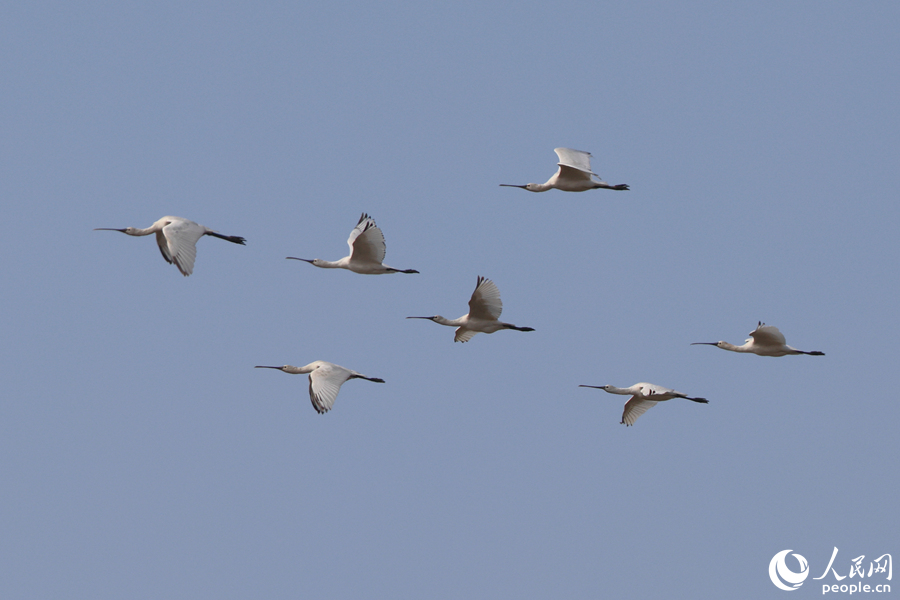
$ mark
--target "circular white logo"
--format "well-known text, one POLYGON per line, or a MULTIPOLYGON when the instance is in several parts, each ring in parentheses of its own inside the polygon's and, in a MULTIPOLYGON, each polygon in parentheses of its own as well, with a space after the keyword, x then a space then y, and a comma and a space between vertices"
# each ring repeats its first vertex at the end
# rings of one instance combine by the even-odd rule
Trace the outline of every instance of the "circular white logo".
POLYGON ((809 573, 808 561, 802 556, 796 553, 792 555, 798 560, 800 568, 800 572, 793 572, 787 566, 785 561, 786 555, 792 551, 789 549, 777 553, 770 562, 769 569, 769 575, 774 585, 783 590, 787 591, 791 591, 800 587, 807 577, 809 573))

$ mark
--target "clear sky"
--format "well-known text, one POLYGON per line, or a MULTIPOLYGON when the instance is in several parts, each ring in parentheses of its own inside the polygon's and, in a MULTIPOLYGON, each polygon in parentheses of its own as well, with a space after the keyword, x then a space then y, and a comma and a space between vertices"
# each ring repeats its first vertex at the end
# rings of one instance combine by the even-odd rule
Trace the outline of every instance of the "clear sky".
MULTIPOLYGON (((627 2, 45 2, 7 3, 0 9, 2 284, 0 320, 0 597, 121 599, 272 598, 781 598, 767 573, 772 555, 787 548, 806 557, 816 578, 837 546, 836 571, 846 577, 854 557, 900 556, 897 375, 900 124, 900 5, 894 2, 627 2), (146 227, 164 215, 182 216, 247 241, 246 248, 204 237, 190 278, 163 261, 154 242, 93 227, 146 227), (363 211, 372 215, 387 236, 387 264, 422 274, 371 276, 321 269, 285 257, 337 259, 347 254, 345 239, 363 211), (536 332, 503 331, 454 345, 452 329, 405 316, 462 315, 479 274, 495 280, 504 301, 503 319, 536 332), (611 184, 628 183, 632 190, 537 194, 497 185, 543 182, 555 171, 557 145, 591 151, 594 170, 611 184), (332 413, 317 415, 309 403, 306 377, 252 368, 256 365, 306 364, 319 358, 386 380, 384 386, 354 379, 343 386, 332 413), (644 380, 710 399, 707 405, 675 400, 657 405, 630 428, 619 424, 624 399, 578 384, 628 386, 644 380), (743 341, 760 320, 779 327, 791 345, 827 355, 771 358, 735 354, 691 342, 743 341)), ((804 584, 791 598, 818 597, 831 576, 804 584)))

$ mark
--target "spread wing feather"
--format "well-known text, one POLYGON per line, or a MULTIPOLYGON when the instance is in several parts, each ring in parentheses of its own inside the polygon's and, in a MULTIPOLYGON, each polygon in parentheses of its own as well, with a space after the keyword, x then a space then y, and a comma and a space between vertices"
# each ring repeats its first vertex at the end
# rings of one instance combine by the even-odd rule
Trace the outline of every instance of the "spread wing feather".
POLYGON ((648 400, 640 396, 635 395, 631 397, 625 405, 621 423, 630 426, 634 424, 638 417, 657 404, 657 401, 652 400, 648 400))
POLYGON ((348 239, 348 243, 351 252, 350 257, 354 261, 382 264, 385 256, 386 246, 383 234, 369 215, 363 212, 357 225, 352 231, 348 239))
POLYGON ((479 275, 476 287, 469 301, 469 317, 474 319, 495 320, 499 318, 502 312, 502 303, 499 290, 495 284, 490 280, 479 275))

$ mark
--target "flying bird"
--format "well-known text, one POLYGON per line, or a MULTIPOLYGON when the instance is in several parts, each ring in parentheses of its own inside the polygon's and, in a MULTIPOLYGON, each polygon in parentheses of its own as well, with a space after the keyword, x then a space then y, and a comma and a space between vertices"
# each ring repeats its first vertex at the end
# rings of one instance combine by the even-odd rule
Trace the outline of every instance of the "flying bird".
POLYGON ((185 218, 170 216, 165 216, 152 224, 149 228, 143 229, 132 227, 122 229, 108 228, 98 228, 94 230, 108 230, 119 231, 132 236, 145 236, 155 233, 157 243, 164 259, 170 264, 174 264, 184 276, 189 276, 192 272, 196 254, 196 243, 202 236, 207 235, 226 240, 236 244, 245 245, 245 238, 237 236, 225 236, 185 218))
POLYGON ((694 343, 690 345, 712 345, 725 350, 742 353, 752 353, 762 356, 779 357, 787 355, 797 355, 801 354, 819 356, 825 355, 820 351, 802 351, 787 345, 785 337, 776 327, 766 325, 760 321, 757 328, 749 334, 750 336, 743 345, 739 346, 723 341, 694 343))
POLYGON ((384 237, 382 232, 368 214, 362 213, 358 223, 351 232, 347 242, 350 248, 350 255, 337 261, 330 261, 319 259, 305 259, 293 257, 285 257, 288 259, 301 260, 322 268, 342 268, 361 274, 420 273, 413 269, 401 270, 382 264, 385 256, 386 248, 384 237))
POLYGON ((264 368, 280 370, 290 374, 309 374, 309 394, 314 409, 321 414, 327 412, 332 408, 341 386, 345 381, 358 378, 380 383, 385 383, 383 379, 369 377, 335 364, 323 361, 315 361, 305 366, 299 367, 288 365, 280 366, 258 366, 254 368, 264 368))
POLYGON ((529 183, 525 185, 499 184, 506 187, 517 187, 534 192, 542 192, 553 189, 570 192, 578 192, 599 188, 617 190, 628 190, 629 186, 625 184, 611 185, 601 180, 598 175, 591 170, 590 163, 591 153, 567 148, 557 148, 553 150, 559 157, 558 170, 545 184, 529 183), (597 177, 596 181, 593 177, 597 177))
POLYGON ((690 397, 680 392, 653 384, 642 382, 626 388, 620 388, 610 385, 598 386, 582 385, 578 387, 601 389, 609 393, 632 396, 625 404, 621 423, 630 426, 634 424, 638 417, 661 401, 665 401, 675 398, 682 398, 701 403, 708 403, 708 399, 690 397))
POLYGON ((469 313, 457 319, 451 320, 438 315, 429 317, 406 317, 410 319, 427 319, 443 325, 457 327, 454 342, 465 342, 471 339, 477 332, 491 333, 503 329, 513 329, 519 331, 535 331, 530 327, 519 327, 509 323, 505 323, 498 320, 502 310, 502 303, 499 290, 491 280, 478 275, 476 287, 469 301, 469 313))

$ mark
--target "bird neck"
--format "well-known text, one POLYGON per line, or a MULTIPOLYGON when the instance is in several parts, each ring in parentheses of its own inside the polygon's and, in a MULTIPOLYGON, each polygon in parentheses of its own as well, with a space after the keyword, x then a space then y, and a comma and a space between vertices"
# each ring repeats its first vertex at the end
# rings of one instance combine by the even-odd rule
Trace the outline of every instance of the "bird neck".
POLYGON ((161 229, 154 226, 150 227, 145 229, 130 227, 124 230, 125 233, 132 236, 144 236, 149 235, 155 233, 161 229))
POLYGON ((716 344, 719 348, 731 351, 742 353, 752 353, 751 347, 752 345, 752 341, 739 346, 727 342, 721 341, 716 344))
POLYGON ((331 261, 320 259, 314 259, 311 264, 318 267, 323 268, 327 268, 331 269, 336 268, 348 268, 349 257, 335 261, 331 261))
POLYGON ((634 386, 627 388, 619 388, 611 385, 606 387, 605 391, 615 394, 626 395, 642 395, 641 392, 640 386, 634 386))
POLYGON ((457 319, 451 320, 439 315, 432 317, 433 321, 442 325, 451 326, 460 326, 464 324, 463 317, 457 319))

